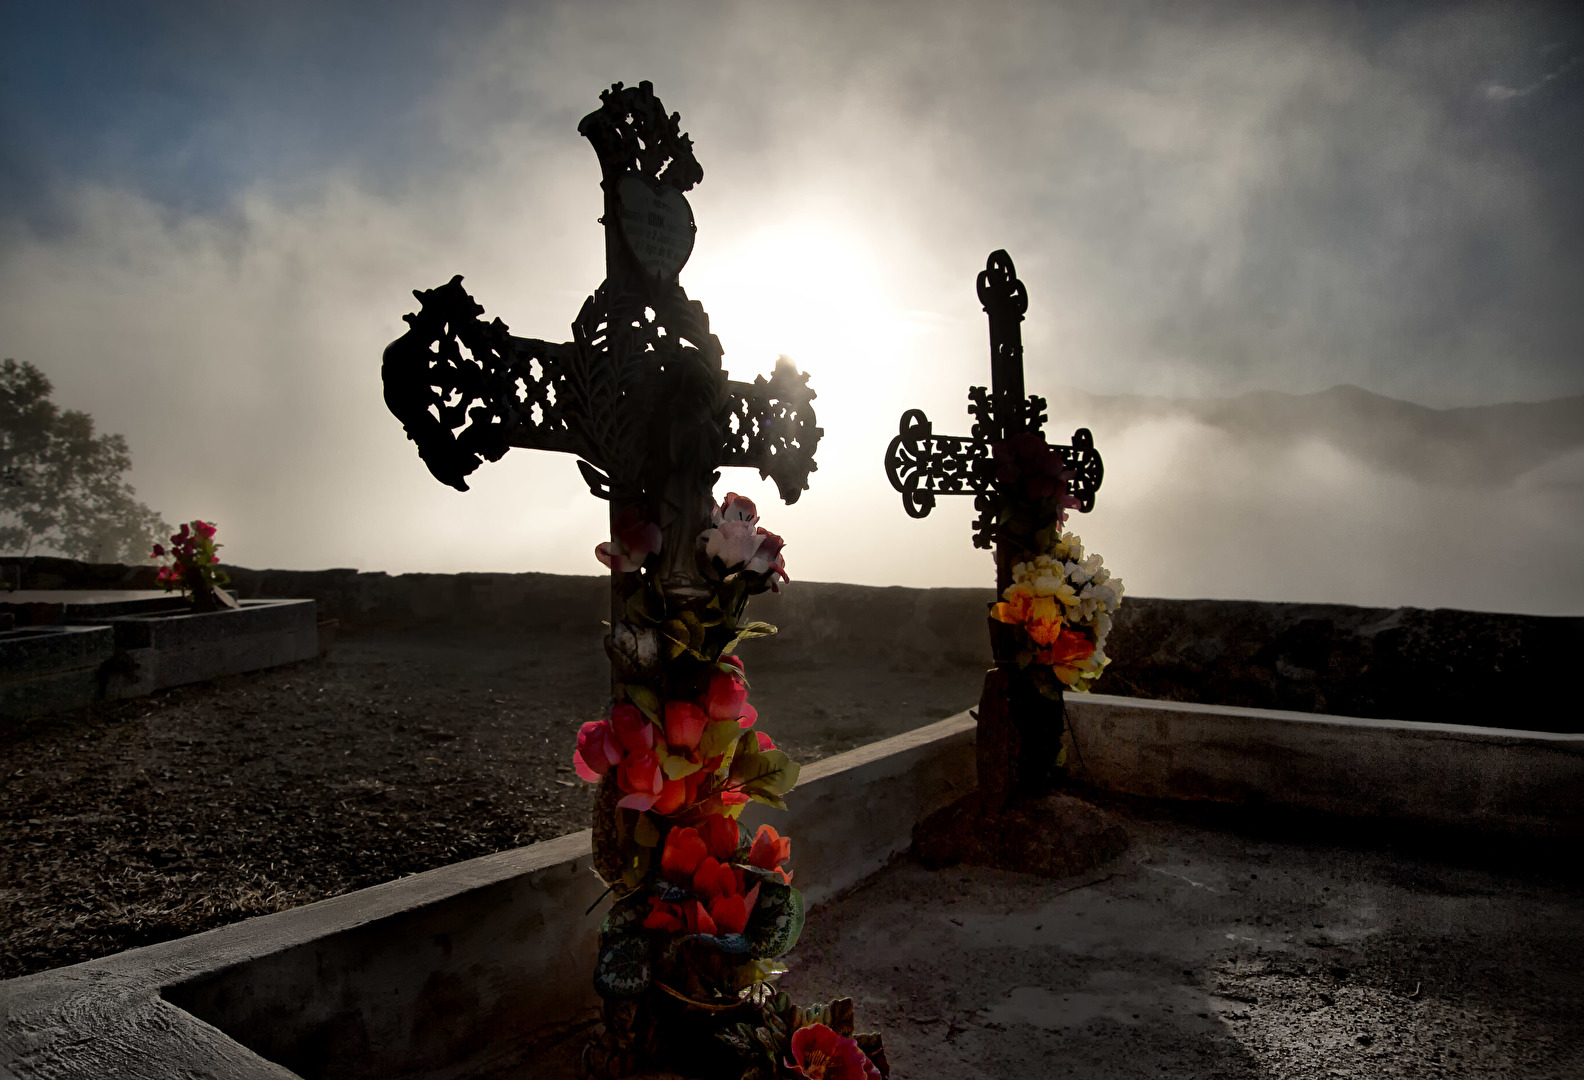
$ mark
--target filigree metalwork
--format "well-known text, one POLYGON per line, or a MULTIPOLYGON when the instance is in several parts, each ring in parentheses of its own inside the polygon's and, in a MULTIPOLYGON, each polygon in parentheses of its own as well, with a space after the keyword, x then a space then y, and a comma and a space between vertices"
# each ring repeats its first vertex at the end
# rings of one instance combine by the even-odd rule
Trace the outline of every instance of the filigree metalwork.
MULTIPOLYGON (((1041 435, 1048 418, 1046 399, 1024 393, 1020 325, 1028 305, 1027 293, 1008 254, 1002 249, 992 253, 977 280, 977 293, 989 318, 992 356, 992 387, 970 387, 968 410, 974 421, 969 438, 936 435, 924 412, 912 409, 902 415, 898 431, 885 452, 885 471, 893 487, 902 494, 905 511, 913 518, 924 518, 935 507, 937 495, 972 495, 978 515, 973 525, 974 545, 987 550, 994 545, 1007 494, 997 488, 992 448, 1011 436, 1026 433, 1041 435)), ((1088 429, 1077 429, 1070 445, 1053 445, 1073 475, 1070 489, 1082 513, 1091 511, 1103 479, 1103 463, 1088 429)))
MULTIPOLYGON (((642 488, 650 421, 656 412, 674 405, 690 371, 719 372, 721 349, 701 305, 682 297, 667 306, 665 321, 651 308, 625 325, 612 325, 606 285, 586 300, 573 327, 573 341, 560 344, 513 336, 501 320, 483 321, 483 310, 463 288, 460 275, 444 286, 415 293, 421 311, 404 317, 411 329, 387 348, 384 358, 385 399, 437 480, 467 491, 466 477, 484 461, 497 461, 512 447, 573 453, 592 492, 604 498, 642 488)), ((783 500, 793 503, 807 486, 822 431, 816 424, 808 378, 783 357, 770 378, 748 383, 725 381, 715 458, 724 466, 748 466, 775 480, 783 500)))
POLYGON ((608 176, 634 171, 652 181, 668 185, 684 193, 703 179, 703 169, 694 156, 690 136, 680 131, 680 113, 667 116, 649 81, 641 81, 637 87, 626 87, 620 82, 614 83, 610 90, 601 92, 602 107, 586 116, 579 123, 579 133, 590 140, 608 176))

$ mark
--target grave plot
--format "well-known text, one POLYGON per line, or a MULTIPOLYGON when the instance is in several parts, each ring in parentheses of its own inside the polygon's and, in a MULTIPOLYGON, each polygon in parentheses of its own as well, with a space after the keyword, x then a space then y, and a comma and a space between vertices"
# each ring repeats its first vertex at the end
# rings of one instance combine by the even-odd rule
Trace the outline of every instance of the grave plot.
POLYGON ((17 629, 0 632, 0 676, 0 719, 12 720, 85 706, 90 702, 142 696, 159 690, 310 659, 320 650, 314 600, 230 600, 216 610, 198 611, 180 596, 157 590, 23 590, 0 595, 0 613, 8 615, 17 629), (88 633, 90 627, 104 627, 109 633, 88 633))

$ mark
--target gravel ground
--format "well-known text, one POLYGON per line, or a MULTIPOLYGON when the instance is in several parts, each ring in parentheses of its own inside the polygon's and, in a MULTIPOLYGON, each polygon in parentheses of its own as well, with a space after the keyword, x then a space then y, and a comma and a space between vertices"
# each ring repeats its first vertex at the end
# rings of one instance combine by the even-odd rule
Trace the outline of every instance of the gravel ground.
MULTIPOLYGON (((13 977, 167 939, 586 828, 591 792, 570 770, 576 726, 604 714, 609 674, 598 633, 479 636, 385 632, 343 638, 328 658, 48 717, 0 731, 0 978, 13 977)), ((815 666, 777 667, 771 640, 745 649, 761 726, 800 761, 812 760, 953 714, 976 701, 982 669, 878 669, 850 656, 815 666)))

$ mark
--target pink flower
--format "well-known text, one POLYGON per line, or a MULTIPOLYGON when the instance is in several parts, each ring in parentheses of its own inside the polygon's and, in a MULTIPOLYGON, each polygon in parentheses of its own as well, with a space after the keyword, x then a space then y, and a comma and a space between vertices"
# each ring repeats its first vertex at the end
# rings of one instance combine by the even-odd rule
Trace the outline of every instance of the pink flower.
POLYGON ((650 554, 658 552, 662 545, 662 533, 658 525, 648 519, 638 507, 627 507, 617 513, 612 522, 612 541, 599 544, 595 550, 596 557, 606 566, 622 572, 634 572, 640 569, 650 554))
POLYGON ((794 1061, 787 1064, 794 1068, 797 1074, 810 1080, 882 1080, 880 1072, 852 1039, 839 1035, 826 1025, 816 1023, 797 1029, 791 1036, 791 1049, 794 1061))
POLYGON ((623 750, 630 753, 652 750, 655 744, 655 728, 640 711, 637 707, 630 704, 622 704, 614 707, 611 714, 610 723, 617 741, 623 750))
POLYGON ((157 558, 164 557, 166 553, 166 549, 162 544, 156 543, 153 547, 151 558, 157 558))
POLYGON ((742 680, 724 672, 716 671, 711 676, 702 704, 711 720, 737 720, 742 714, 747 701, 748 689, 742 680))
POLYGON ((775 744, 769 735, 761 731, 755 733, 759 748, 761 752, 775 749, 775 744))
POLYGON ((732 519, 723 521, 703 534, 706 557, 720 566, 725 575, 740 571, 758 552, 762 538, 753 525, 742 520, 732 519))
POLYGON ((742 715, 738 719, 739 727, 745 729, 752 728, 757 720, 757 710, 753 705, 744 703, 742 715))
POLYGON ((737 520, 757 525, 758 517, 756 507, 751 499, 729 491, 714 515, 716 524, 726 521, 737 520))
POLYGON ((578 775, 586 781, 594 782, 622 762, 622 750, 609 723, 603 720, 588 722, 581 726, 577 739, 577 748, 574 754, 574 767, 578 775))
MULTIPOLYGON (((744 573, 761 574, 771 573, 777 575, 783 580, 789 581, 781 551, 786 542, 780 537, 759 526, 757 533, 760 539, 757 551, 744 567, 744 573)), ((777 590, 772 579, 772 590, 777 590)))
POLYGON ((200 535, 206 539, 212 538, 216 532, 216 527, 211 523, 200 521, 194 521, 193 526, 194 530, 200 535))
POLYGON ((698 706, 688 702, 668 701, 664 707, 665 728, 666 740, 671 747, 683 750, 691 750, 697 747, 710 717, 698 706))

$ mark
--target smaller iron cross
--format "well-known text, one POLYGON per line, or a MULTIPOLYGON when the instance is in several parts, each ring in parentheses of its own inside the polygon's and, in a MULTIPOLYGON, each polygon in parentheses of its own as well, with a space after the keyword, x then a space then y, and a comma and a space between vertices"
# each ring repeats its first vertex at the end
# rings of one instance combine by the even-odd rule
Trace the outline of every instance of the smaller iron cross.
MULTIPOLYGON (((973 495, 979 515, 974 524, 974 546, 984 549, 993 548, 1002 501, 995 477, 993 449, 997 443, 1022 432, 1040 433, 1047 418, 1045 398, 1024 395, 1021 325, 1027 306, 1027 293, 1006 250, 997 250, 988 257, 985 270, 977 276, 977 294, 988 316, 991 342, 992 386, 969 388, 969 411, 975 420, 969 437, 935 435, 930 421, 920 409, 903 413, 898 435, 888 444, 884 468, 893 487, 902 494, 904 507, 911 517, 924 518, 934 507, 938 495, 973 495)), ((1071 445, 1054 446, 1074 475, 1070 489, 1081 513, 1090 511, 1103 478, 1103 463, 1088 429, 1082 427, 1074 433, 1071 445)))

